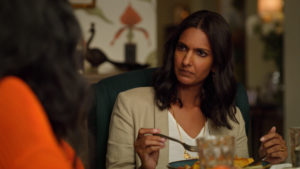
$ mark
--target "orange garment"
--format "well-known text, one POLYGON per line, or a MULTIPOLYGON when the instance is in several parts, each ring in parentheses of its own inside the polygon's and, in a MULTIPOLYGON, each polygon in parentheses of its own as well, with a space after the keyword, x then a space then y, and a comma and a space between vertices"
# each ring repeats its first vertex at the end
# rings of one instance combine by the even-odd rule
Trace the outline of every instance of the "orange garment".
MULTIPOLYGON (((28 85, 20 79, 16 77, 7 77, 0 80, 0 169, 73 169, 73 166, 75 154, 72 148, 64 141, 60 144, 56 140, 46 114, 38 99, 28 85)), ((82 162, 78 159, 76 159, 76 169, 84 169, 82 162)))

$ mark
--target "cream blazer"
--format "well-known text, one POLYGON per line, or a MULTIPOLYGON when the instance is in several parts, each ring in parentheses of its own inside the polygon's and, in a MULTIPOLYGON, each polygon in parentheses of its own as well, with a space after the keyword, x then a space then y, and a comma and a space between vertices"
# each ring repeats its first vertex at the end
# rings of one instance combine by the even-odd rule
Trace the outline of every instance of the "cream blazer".
MULTIPOLYGON (((162 134, 168 135, 168 110, 166 109, 161 111, 155 104, 154 95, 154 89, 151 87, 141 87, 125 91, 119 94, 115 103, 111 117, 110 128, 106 159, 106 165, 107 169, 130 169, 139 168, 141 165, 141 161, 134 149, 134 143, 137 137, 140 128, 156 128, 160 129, 162 134)), ((230 123, 234 129, 230 130, 224 127, 216 128, 212 122, 213 121, 208 120, 208 126, 210 135, 230 135, 235 137, 235 154, 239 157, 248 157, 248 152, 247 137, 245 131, 245 124, 239 109, 237 108, 236 118, 240 122, 238 124, 230 120, 230 123)), ((166 168, 169 161, 169 144, 166 140, 165 148, 161 149, 156 169, 162 169, 166 168)))

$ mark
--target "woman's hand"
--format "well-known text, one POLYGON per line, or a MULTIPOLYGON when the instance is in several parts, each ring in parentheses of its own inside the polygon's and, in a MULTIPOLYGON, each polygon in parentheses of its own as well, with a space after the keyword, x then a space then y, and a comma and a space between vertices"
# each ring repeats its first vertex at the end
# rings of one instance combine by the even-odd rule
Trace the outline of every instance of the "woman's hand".
POLYGON ((158 161, 159 151, 159 150, 165 146, 165 139, 158 136, 154 136, 151 134, 160 133, 160 130, 158 129, 152 129, 140 128, 139 131, 137 138, 134 144, 135 148, 135 150, 138 154, 141 160, 142 164, 143 165, 139 168, 142 169, 155 169, 158 161))
POLYGON ((260 138, 261 144, 260 148, 259 149, 259 153, 260 157, 263 157, 265 161, 267 161, 273 164, 275 164, 283 162, 287 158, 288 154, 286 143, 281 136, 277 133, 276 132, 276 127, 273 126, 269 132, 267 134, 260 138))

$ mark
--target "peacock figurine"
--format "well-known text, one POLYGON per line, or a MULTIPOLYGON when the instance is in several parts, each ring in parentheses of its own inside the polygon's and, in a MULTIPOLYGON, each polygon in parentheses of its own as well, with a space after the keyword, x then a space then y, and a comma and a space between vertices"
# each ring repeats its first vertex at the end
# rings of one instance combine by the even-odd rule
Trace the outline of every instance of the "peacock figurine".
POLYGON ((91 48, 90 45, 95 35, 95 24, 91 22, 91 26, 90 31, 91 35, 87 42, 87 50, 85 58, 86 58, 93 68, 98 68, 98 66, 107 61, 108 62, 112 64, 119 69, 123 71, 128 71, 132 70, 141 69, 145 68, 149 66, 148 64, 128 63, 117 62, 109 59, 103 51, 97 48, 91 48))

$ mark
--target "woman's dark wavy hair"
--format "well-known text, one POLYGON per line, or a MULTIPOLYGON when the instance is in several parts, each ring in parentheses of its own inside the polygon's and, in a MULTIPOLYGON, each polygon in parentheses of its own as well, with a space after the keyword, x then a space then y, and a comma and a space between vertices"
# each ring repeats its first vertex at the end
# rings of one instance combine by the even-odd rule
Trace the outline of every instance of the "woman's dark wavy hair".
POLYGON ((203 90, 198 94, 201 98, 201 103, 200 107, 205 116, 210 119, 219 127, 223 126, 229 129, 232 128, 228 121, 227 114, 233 120, 238 123, 237 119, 235 117, 234 99, 236 94, 236 83, 233 70, 232 45, 232 39, 230 27, 222 16, 214 12, 203 10, 194 13, 186 18, 177 28, 165 44, 165 48, 163 66, 156 71, 153 77, 153 83, 155 91, 155 97, 157 105, 162 109, 169 108, 170 106, 178 101, 177 92, 177 86, 178 82, 174 70, 174 57, 175 49, 181 34, 187 29, 192 27, 195 28, 200 29, 208 36, 213 57, 213 65, 215 72, 211 72, 205 80, 203 86, 203 90))
POLYGON ((11 75, 19 77, 27 83, 38 97, 47 114, 53 130, 58 141, 67 135, 68 131, 77 127, 80 123, 84 116, 83 112, 87 111, 88 105, 88 85, 78 73, 79 59, 75 57, 76 47, 81 37, 81 31, 68 0, 2 0, 0 7, 0 18, 1 22, 0 29, 0 78, 11 75))

